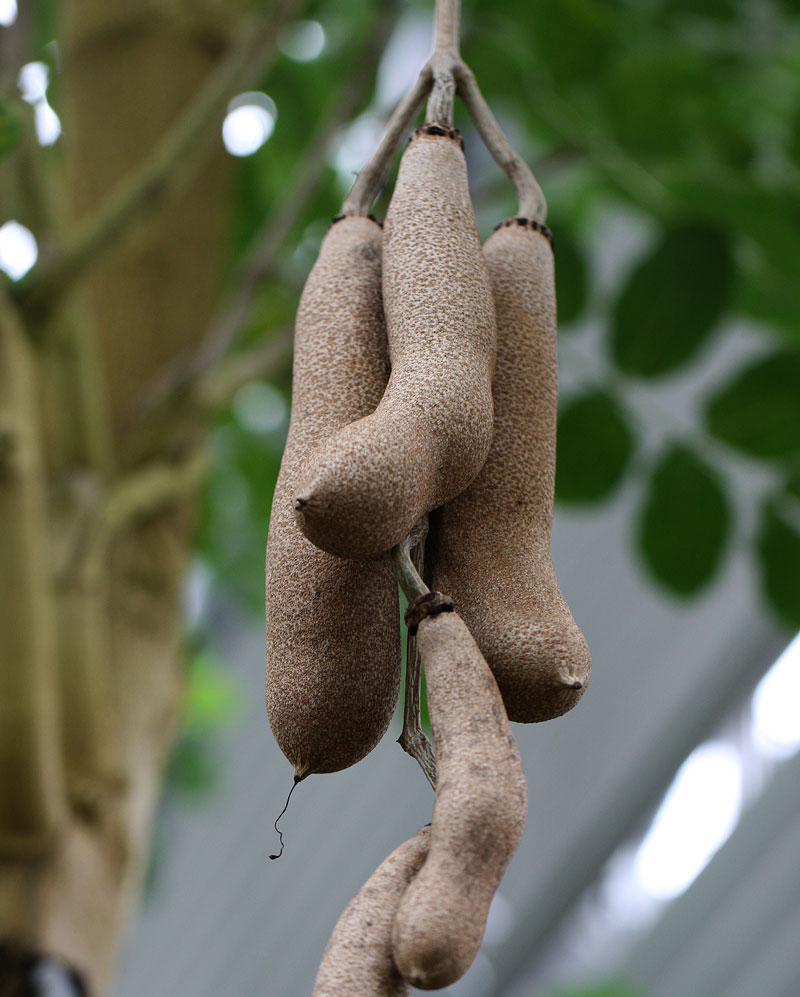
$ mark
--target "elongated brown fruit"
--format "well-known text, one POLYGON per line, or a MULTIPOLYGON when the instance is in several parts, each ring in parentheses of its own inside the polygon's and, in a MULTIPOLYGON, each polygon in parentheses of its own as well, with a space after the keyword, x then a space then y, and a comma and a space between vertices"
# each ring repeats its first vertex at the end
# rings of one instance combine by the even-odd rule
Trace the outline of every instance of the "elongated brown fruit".
POLYGON ((388 550, 406 536, 420 516, 458 494, 479 471, 488 452, 492 431, 491 381, 496 337, 493 299, 469 196, 466 165, 457 132, 429 125, 417 130, 404 154, 385 223, 383 251, 383 292, 392 369, 386 392, 375 412, 338 432, 315 453, 299 485, 296 509, 305 535, 322 549, 341 556, 369 558, 388 550))
POLYGON ((520 758, 495 680, 462 619, 451 611, 424 618, 419 624, 417 639, 425 670, 428 701, 437 761, 436 795, 428 860, 403 895, 393 928, 393 954, 398 969, 405 980, 420 989, 437 989, 451 984, 467 971, 480 946, 492 897, 523 833, 527 808, 527 790, 520 758))
POLYGON ((312 997, 407 997, 409 990, 394 964, 391 951, 392 926, 399 903, 409 883, 422 866, 427 856, 430 842, 430 827, 424 827, 414 837, 395 849, 366 882, 347 907, 339 919, 326 948, 316 979, 312 997))
POLYGON ((295 521, 292 506, 296 475, 313 447, 340 427, 374 409, 388 380, 388 361, 381 301, 381 230, 374 220, 352 215, 336 222, 329 230, 303 292, 296 321, 292 413, 288 437, 273 500, 266 559, 267 712, 275 738, 300 779, 313 772, 333 772, 354 764, 377 744, 390 722, 399 692, 399 616, 397 587, 388 557, 365 563, 338 559, 319 550, 304 538, 295 521))
POLYGON ((521 219, 509 219, 487 240, 485 251, 495 298, 498 328, 497 362, 494 380, 495 432, 487 462, 471 486, 432 516, 425 555, 433 587, 449 592, 497 679, 510 720, 525 722, 543 721, 567 712, 580 700, 592 667, 588 647, 558 587, 550 550, 554 492, 557 409, 556 315, 552 251, 544 227, 521 219))

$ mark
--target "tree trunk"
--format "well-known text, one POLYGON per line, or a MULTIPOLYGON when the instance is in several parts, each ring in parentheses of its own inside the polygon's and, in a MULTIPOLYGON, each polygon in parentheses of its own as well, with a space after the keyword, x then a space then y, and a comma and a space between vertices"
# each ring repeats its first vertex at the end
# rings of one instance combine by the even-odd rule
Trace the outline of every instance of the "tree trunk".
MULTIPOLYGON (((180 586, 191 539, 193 499, 182 499, 112 531, 105 513, 109 491, 122 471, 130 470, 125 451, 127 418, 139 393, 163 367, 196 346, 216 302, 227 245, 228 169, 221 139, 188 185, 133 227, 56 308, 29 315, 24 329, 11 308, 4 304, 0 337, 0 639, 0 987, 31 953, 59 959, 79 973, 91 995, 108 992, 126 922, 140 890, 163 770, 176 731, 181 701, 180 586)), ((94 211, 114 186, 147 158, 225 54, 237 9, 208 0, 109 4, 95 0, 70 0, 62 30, 65 169, 49 199, 67 208, 55 225, 55 245, 72 222, 94 211)), ((158 455, 162 461, 182 460, 202 443, 202 425, 173 452, 158 455)))

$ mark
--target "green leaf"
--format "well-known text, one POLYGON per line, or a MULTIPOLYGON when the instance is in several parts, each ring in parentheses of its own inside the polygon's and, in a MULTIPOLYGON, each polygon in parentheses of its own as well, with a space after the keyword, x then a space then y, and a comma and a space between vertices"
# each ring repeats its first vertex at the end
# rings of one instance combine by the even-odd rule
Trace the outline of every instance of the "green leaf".
POLYGON ((790 495, 796 498, 800 499, 800 469, 796 469, 790 473, 790 475, 784 485, 785 491, 790 495))
POLYGON ((792 116, 788 137, 787 146, 787 151, 795 166, 800 166, 800 106, 792 116))
POLYGON ((706 411, 706 422, 711 433, 719 439, 752 456, 763 458, 788 458, 800 452, 800 351, 780 351, 756 362, 739 373, 732 382, 722 388, 709 402, 706 411))
POLYGON ((616 34, 620 21, 611 4, 597 0, 539 0, 525 5, 525 11, 520 13, 529 32, 532 47, 538 57, 549 69, 555 79, 563 83, 573 80, 595 80, 616 53, 616 34))
POLYGON ((220 778, 220 762, 212 744, 208 739, 192 735, 185 735, 178 742, 171 756, 166 775, 167 788, 177 790, 189 796, 195 797, 204 795, 214 789, 220 778))
POLYGON ((742 255, 742 274, 736 292, 735 306, 787 333, 794 339, 800 339, 800 199, 792 189, 764 190, 746 182, 727 182, 714 188, 695 179, 694 183, 688 180, 683 192, 689 200, 696 199, 697 210, 708 217, 716 216, 721 224, 738 233, 741 246, 745 251, 742 255))
POLYGON ((241 705, 240 688, 232 676, 216 656, 207 651, 202 651, 194 658, 189 667, 189 678, 184 696, 183 713, 185 730, 201 734, 215 731, 227 724, 235 716, 241 705))
POLYGON ((671 16, 689 15, 724 21, 736 20, 740 12, 740 5, 734 0, 664 0, 662 5, 665 13, 671 16))
POLYGON ((639 522, 638 547, 653 577, 675 595, 692 596, 710 582, 719 567, 730 532, 731 516, 724 485, 715 471, 685 446, 675 444, 662 457, 653 471, 639 522))
POLYGON ((567 325, 580 317, 586 308, 589 282, 588 267, 584 253, 566 226, 556 221, 554 227, 553 249, 555 262, 555 267, 557 302, 557 310, 559 326, 567 325))
POLYGON ((669 231, 652 254, 637 266, 617 302, 612 327, 612 353, 619 368, 626 373, 647 378, 663 375, 681 366, 694 356, 708 340, 729 299, 733 267, 728 237, 718 229, 690 223, 669 231))
POLYGON ((19 139, 21 132, 21 125, 17 114, 11 103, 5 100, 0 100, 0 157, 13 149, 16 145, 19 139))
POLYGON ((762 509, 760 528, 756 544, 763 589, 772 608, 783 623, 795 630, 800 629, 800 531, 779 511, 776 502, 768 501, 762 509))
MULTIPOLYGON (((246 405, 238 405, 239 395, 234 401, 233 412, 225 415, 211 437, 212 453, 212 470, 201 506, 196 538, 197 548, 215 574, 216 580, 259 615, 263 615, 264 583, 264 553, 273 493, 278 474, 286 432, 285 419, 272 430, 258 431, 259 397, 252 398, 252 386, 247 386, 246 405)), ((269 391, 268 397, 274 399, 274 391, 269 391)))
POLYGON ((569 401, 559 413, 555 494, 558 501, 579 503, 599 501, 610 495, 622 480, 635 448, 635 439, 628 417, 617 401, 605 391, 596 390, 569 401))
POLYGON ((705 219, 709 225, 722 227, 725 231, 737 233, 746 242, 757 248, 765 263, 791 280, 800 279, 800 195, 794 185, 765 187, 756 185, 751 175, 711 169, 704 174, 695 169, 686 171, 673 178, 672 187, 676 196, 698 217, 705 219))
POLYGON ((34 33, 32 58, 41 58, 44 48, 57 37, 60 24, 60 8, 56 0, 38 0, 32 7, 34 33))
POLYGON ((692 114, 708 85, 708 59, 689 49, 675 49, 654 52, 649 50, 629 52, 612 67, 605 81, 601 81, 612 126, 620 141, 637 157, 649 153, 672 155, 676 148, 684 148, 693 126, 692 114))
POLYGON ((761 258, 746 261, 741 277, 737 283, 734 307, 762 322, 766 322, 793 342, 800 342, 800 283, 777 270, 761 258))

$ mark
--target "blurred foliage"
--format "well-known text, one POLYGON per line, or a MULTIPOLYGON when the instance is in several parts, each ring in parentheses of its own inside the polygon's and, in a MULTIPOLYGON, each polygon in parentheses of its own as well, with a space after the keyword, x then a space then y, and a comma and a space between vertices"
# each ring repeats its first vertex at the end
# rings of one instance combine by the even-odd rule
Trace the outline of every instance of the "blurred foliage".
POLYGON ((551 992, 549 997, 644 997, 641 991, 623 984, 607 983, 608 984, 591 985, 561 989, 551 992))
POLYGON ((568 327, 583 315, 587 306, 589 290, 589 274, 587 260, 566 224, 560 226, 557 219, 551 217, 549 221, 558 233, 558 237, 554 240, 553 249, 556 271, 558 276, 557 285, 557 308, 560 325, 568 327))
POLYGON ((641 991, 624 984, 611 983, 557 989, 550 993, 549 997, 644 997, 641 991))
POLYGON ((707 411, 707 427, 716 437, 747 454, 758 458, 784 460, 800 456, 800 352, 781 351, 758 361, 739 373, 733 380, 710 399, 707 411))
POLYGON ((795 514, 792 519, 781 507, 780 496, 768 499, 762 508, 760 530, 757 543, 763 585, 772 605, 779 616, 786 625, 796 630, 800 629, 800 527, 795 514))
POLYGON ((220 420, 211 437, 212 471, 201 508, 197 540, 199 552, 213 569, 218 580, 256 613, 263 614, 264 604, 263 584, 265 543, 271 509, 271 498, 277 478, 288 424, 288 396, 271 385, 274 390, 261 400, 262 409, 237 403, 248 389, 241 389, 230 411, 220 420), (256 420, 265 411, 275 421, 267 428, 256 420))
POLYGON ((0 156, 12 150, 16 145, 20 136, 21 127, 18 115, 10 101, 4 100, 0 100, 0 156))
POLYGON ((239 687, 224 663, 206 649, 190 658, 187 667, 188 674, 184 694, 181 733, 173 751, 167 773, 166 788, 191 797, 203 794, 214 787, 220 772, 220 760, 217 750, 217 734, 235 719, 242 702, 239 687))
POLYGON ((617 400, 605 390, 597 389, 571 399, 561 407, 558 430, 556 496, 559 501, 579 503, 596 502, 612 494, 624 475, 632 457, 635 445, 634 432, 628 417, 617 400))
POLYGON ((647 564, 655 575, 676 594, 690 595, 702 589, 714 575, 718 567, 730 533, 731 514, 723 481, 716 472, 697 455, 682 445, 674 445, 662 455, 652 471, 639 524, 639 544, 647 564))
POLYGON ((184 693, 184 729, 192 733, 202 734, 217 731, 233 719, 241 707, 240 690, 221 661, 205 649, 192 659, 189 669, 189 680, 184 693))
POLYGON ((732 261, 727 238, 721 231, 703 226, 688 225, 669 230, 653 252, 637 265, 617 300, 611 330, 613 358, 618 368, 627 374, 647 378, 657 377, 680 367, 697 354, 710 335, 727 304, 732 272, 732 261))
POLYGON ((605 325, 607 363, 579 393, 562 398, 559 424, 557 500, 585 504, 608 499, 636 465, 641 510, 631 535, 650 577, 674 596, 692 597, 713 582, 742 523, 761 520, 749 540, 771 610, 788 626, 800 627, 797 542, 798 454, 800 434, 800 4, 722 0, 556 0, 484 4, 466 0, 464 50, 489 100, 539 175, 550 201, 558 281, 561 326, 591 318, 605 325), (662 378, 687 374, 720 348, 733 321, 754 319, 764 344, 762 355, 710 386, 697 430, 665 450, 648 446, 626 400, 630 391, 645 405, 650 382, 655 393, 662 378), (648 220, 654 235, 610 299, 598 282, 594 238, 599 213, 617 208, 648 220), (760 511, 743 508, 730 470, 756 460, 767 481, 760 511))
MULTIPOLYGON (((484 5, 464 0, 464 51, 496 112, 532 164, 544 163, 542 179, 551 201, 561 324, 569 329, 592 315, 596 296, 590 247, 597 212, 616 205, 651 219, 657 233, 607 306, 607 359, 625 378, 611 391, 604 378, 561 404, 556 498, 563 502, 588 504, 609 498, 627 476, 635 453, 644 481, 639 520, 632 532, 644 566, 664 590, 685 598, 702 591, 715 578, 734 530, 736 507, 725 462, 739 453, 767 462, 785 478, 800 446, 800 97, 800 27, 790 6, 716 0, 638 3, 624 0, 551 0, 484 5), (700 431, 726 445, 699 456, 688 440, 678 440, 667 452, 647 454, 624 398, 629 381, 650 382, 685 371, 724 336, 726 319, 756 318, 768 353, 710 391, 700 431)), ((239 252, 291 183, 293 167, 335 96, 370 5, 318 3, 313 6, 329 40, 322 57, 306 65, 283 59, 264 84, 280 109, 275 135, 257 154, 239 163, 234 252, 239 252)), ((263 543, 280 446, 225 416, 215 437, 216 468, 200 533, 201 549, 226 583, 261 612, 263 543)), ((299 289, 324 231, 324 220, 335 212, 347 185, 331 168, 293 237, 286 263, 298 287, 275 282, 264 291, 257 335, 290 321, 299 289)), ((793 527, 775 514, 763 512, 761 530, 752 540, 767 599, 780 619, 792 625, 800 615, 800 594, 774 536, 793 527)), ((486 189, 500 211, 514 210, 509 194, 486 189)), ((430 4, 418 2, 407 7, 425 13, 430 4)))
MULTIPOLYGON (((796 517, 800 477, 800 4, 784 0, 504 0, 491 4, 463 0, 463 51, 502 125, 539 175, 551 206, 561 325, 572 343, 589 327, 601 326, 603 361, 577 394, 563 396, 559 424, 557 499, 581 507, 609 499, 625 481, 638 491, 639 516, 630 529, 635 553, 653 580, 674 597, 692 598, 714 583, 735 536, 749 544, 768 605, 789 626, 800 626, 796 517), (634 414, 665 381, 700 370, 744 319, 764 343, 736 371, 707 379, 695 429, 654 447, 634 414), (614 287, 605 286, 597 240, 600 222, 616 212, 640 220, 649 235, 614 287), (736 469, 756 463, 764 494, 742 498, 736 493, 736 469)), ((253 237, 290 191, 302 157, 316 154, 311 139, 339 100, 375 7, 369 0, 314 0, 303 15, 320 21, 327 40, 321 56, 307 63, 280 56, 261 85, 278 106, 275 134, 254 155, 236 162, 231 221, 231 275, 253 237)), ((200 519, 198 548, 221 582, 259 615, 263 612, 263 558, 272 492, 279 467, 286 417, 266 431, 233 404, 213 433, 214 470, 200 519)), ((284 247, 278 274, 266 282, 244 339, 250 343, 287 328, 328 220, 337 211, 350 179, 335 170, 332 160, 284 247)), ((456 122, 464 129, 481 234, 515 208, 511 189, 483 153, 461 107, 456 122)), ((401 17, 430 17, 431 0, 401 3, 401 17)), ((272 388, 289 404, 289 370, 274 375, 272 388)), ((428 53, 408 54, 411 72, 428 53)), ((386 117, 374 103, 364 110, 386 117)))

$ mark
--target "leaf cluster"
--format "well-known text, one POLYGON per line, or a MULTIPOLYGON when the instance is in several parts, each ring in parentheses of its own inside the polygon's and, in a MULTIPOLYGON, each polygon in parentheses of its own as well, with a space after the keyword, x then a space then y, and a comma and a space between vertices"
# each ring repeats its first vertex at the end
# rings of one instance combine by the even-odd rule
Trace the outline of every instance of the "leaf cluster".
MULTIPOLYGON (((564 396, 559 425, 557 499, 572 506, 603 502, 629 479, 636 479, 638 511, 631 535, 641 562, 654 581, 676 597, 691 598, 713 583, 735 542, 747 544, 757 565, 763 593, 779 620, 800 627, 800 571, 790 554, 800 546, 797 511, 800 456, 800 32, 796 9, 788 1, 752 6, 729 0, 547 0, 489 5, 465 0, 463 49, 500 121, 536 170, 551 203, 561 328, 567 344, 590 322, 600 325, 605 362, 580 392, 564 396), (634 398, 657 400, 662 387, 703 368, 743 322, 763 347, 708 386, 692 427, 669 434, 655 449, 648 447, 634 398), (611 292, 597 274, 599 220, 614 211, 630 212, 652 236, 611 292), (736 477, 742 467, 753 467, 765 483, 755 499, 737 496, 736 477)), ((291 184, 293 165, 327 110, 324 95, 345 75, 367 10, 363 3, 314 5, 329 41, 318 61, 300 65, 281 58, 264 85, 280 109, 275 135, 256 155, 238 165, 232 260, 291 184)), ((219 430, 223 439, 200 535, 201 549, 232 586, 261 609, 261 554, 280 450, 226 416, 219 430), (231 512, 233 480, 241 484, 251 527, 231 512)), ((327 219, 338 209, 345 182, 331 166, 287 245, 281 278, 265 285, 252 335, 260 338, 288 321, 327 219)), ((496 168, 476 155, 472 175, 478 218, 485 230, 514 209, 511 190, 496 168)), ((423 13, 411 4, 406 16, 423 13)))

